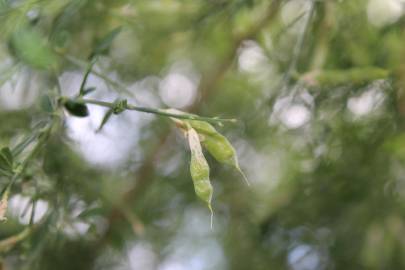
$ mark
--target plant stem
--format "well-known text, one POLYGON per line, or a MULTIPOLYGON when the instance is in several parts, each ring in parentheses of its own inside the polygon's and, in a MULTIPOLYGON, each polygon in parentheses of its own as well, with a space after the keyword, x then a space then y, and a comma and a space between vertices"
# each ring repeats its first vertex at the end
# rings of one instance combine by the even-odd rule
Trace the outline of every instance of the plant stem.
POLYGON ((389 70, 384 69, 376 67, 357 67, 353 68, 340 70, 323 70, 313 71, 306 73, 301 76, 301 80, 308 85, 313 86, 329 87, 333 86, 337 86, 349 83, 353 85, 358 84, 366 83, 374 80, 381 79, 385 79, 391 75, 389 70))
MULTIPOLYGON (((131 97, 134 97, 133 93, 120 83, 111 79, 107 76, 104 74, 94 70, 95 69, 90 69, 90 73, 102 79, 109 84, 114 86, 116 91, 122 93, 124 93, 131 97)), ((85 70, 88 70, 88 63, 79 59, 78 59, 73 56, 69 55, 64 55, 65 59, 69 61, 71 63, 85 70)))
POLYGON ((80 86, 79 93, 80 96, 83 96, 88 77, 91 72, 94 65, 96 61, 93 58, 88 64, 83 78, 82 82, 80 86))
POLYGON ((31 226, 24 229, 24 230, 17 234, 9 237, 0 241, 0 252, 5 252, 9 250, 17 244, 29 236, 32 230, 31 226))
MULTIPOLYGON (((203 117, 191 114, 183 113, 185 114, 177 113, 172 113, 167 111, 163 109, 156 109, 144 107, 141 107, 129 104, 126 104, 125 109, 130 110, 154 114, 167 117, 171 117, 179 119, 195 120, 200 121, 204 121, 212 123, 231 122, 233 123, 237 121, 236 119, 223 118, 219 118, 203 117)), ((101 101, 90 99, 78 99, 77 101, 89 104, 91 104, 111 108, 115 108, 116 103, 101 101)))
POLYGON ((303 49, 304 45, 304 41, 312 18, 314 14, 315 9, 315 5, 314 0, 309 3, 311 4, 310 5, 309 10, 304 22, 303 23, 303 28, 301 34, 299 35, 294 48, 292 56, 292 59, 288 68, 288 69, 285 74, 282 82, 284 88, 288 88, 291 79, 297 71, 297 65, 303 49))

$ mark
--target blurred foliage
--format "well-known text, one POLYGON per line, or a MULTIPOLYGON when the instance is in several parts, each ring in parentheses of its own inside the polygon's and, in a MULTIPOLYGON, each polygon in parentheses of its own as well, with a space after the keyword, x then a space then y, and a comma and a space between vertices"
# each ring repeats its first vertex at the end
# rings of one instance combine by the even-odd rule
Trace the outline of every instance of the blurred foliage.
POLYGON ((293 269, 405 269, 405 30, 404 1, 398 0, 133 0, 0 0, 0 187, 1 191, 0 214, 5 208, 7 221, 0 222, 0 269, 189 269, 293 269), (207 117, 236 118, 237 123, 225 122, 214 127, 207 123, 186 119, 171 121, 164 109, 170 107, 207 117), (192 155, 183 133, 193 134, 192 155), (240 166, 252 185, 247 187, 238 171, 240 166), (212 230, 207 202, 214 212, 212 230), (197 200, 192 179, 199 195, 206 203, 197 200), (190 157, 193 173, 190 177, 190 157))

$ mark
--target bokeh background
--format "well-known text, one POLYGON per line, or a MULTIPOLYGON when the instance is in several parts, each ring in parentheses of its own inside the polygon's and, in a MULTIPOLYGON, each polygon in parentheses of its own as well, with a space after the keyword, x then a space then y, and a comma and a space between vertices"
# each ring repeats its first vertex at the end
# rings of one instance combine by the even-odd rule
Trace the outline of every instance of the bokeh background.
MULTIPOLYGON (((52 123, 52 132, 11 188, 6 222, 0 223, 1 269, 27 269, 212 270, 281 269, 304 270, 339 269, 405 269, 405 102, 404 98, 405 74, 405 0, 120 0, 0 0, 0 145, 14 147, 37 132, 39 123, 52 123), (112 102, 118 98, 126 98, 130 104, 154 108, 175 108, 204 116, 236 118, 239 122, 216 127, 234 144, 242 168, 252 185, 245 185, 242 177, 230 167, 220 165, 207 153, 214 188, 213 205, 214 211, 213 228, 210 228, 210 212, 195 195, 189 171, 189 152, 186 140, 168 118, 131 111, 112 116, 100 132, 96 132, 107 108, 89 105, 90 116, 81 119, 71 115, 57 104, 58 95, 74 97, 80 87, 90 55, 99 41, 117 26, 122 30, 112 41, 108 50, 98 57, 86 85, 97 89, 87 97, 112 102), (53 103, 51 110, 44 104, 44 100, 53 103), (32 228, 27 234, 20 234, 27 227, 32 228)), ((35 137, 21 154, 22 161, 40 137, 35 137)), ((1 176, 0 187, 4 190, 11 179, 1 176)))

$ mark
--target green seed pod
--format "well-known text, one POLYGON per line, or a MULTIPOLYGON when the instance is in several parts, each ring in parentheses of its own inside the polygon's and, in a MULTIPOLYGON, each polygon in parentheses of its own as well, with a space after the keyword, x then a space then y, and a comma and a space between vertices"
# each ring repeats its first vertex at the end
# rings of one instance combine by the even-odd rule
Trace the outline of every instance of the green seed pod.
POLYGON ((239 166, 238 160, 235 149, 228 140, 228 139, 221 134, 210 124, 206 122, 193 120, 187 120, 190 126, 195 129, 202 138, 202 144, 207 150, 218 162, 222 163, 227 164, 233 167, 239 172, 240 172, 247 184, 249 185, 249 182, 239 166))
POLYGON ((73 100, 66 100, 64 103, 64 105, 67 111, 71 114, 78 117, 85 117, 89 115, 89 112, 87 107, 84 103, 73 100))
POLYGON ((213 193, 213 188, 210 182, 209 175, 210 168, 203 154, 198 134, 194 129, 190 128, 187 132, 188 141, 191 153, 190 170, 196 194, 201 199, 206 203, 212 214, 211 202, 213 193))
MULTIPOLYGON (((204 147, 218 162, 222 163, 227 164, 235 168, 242 176, 247 184, 250 185, 249 181, 241 169, 239 165, 238 159, 235 150, 229 141, 221 134, 209 123, 204 121, 196 120, 183 120, 172 118, 176 125, 182 129, 186 129, 186 127, 190 127, 194 129, 198 134, 201 138, 201 141, 204 147)), ((167 112, 177 114, 184 114, 184 112, 173 109, 167 110, 167 112)))

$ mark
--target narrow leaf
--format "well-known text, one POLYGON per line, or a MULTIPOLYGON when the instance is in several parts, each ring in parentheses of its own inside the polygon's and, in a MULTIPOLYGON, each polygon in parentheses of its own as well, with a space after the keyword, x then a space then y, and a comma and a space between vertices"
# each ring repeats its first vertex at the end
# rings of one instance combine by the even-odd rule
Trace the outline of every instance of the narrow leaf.
POLYGON ((90 57, 91 58, 95 57, 94 56, 108 53, 109 50, 113 41, 117 35, 121 32, 122 28, 123 27, 117 27, 111 31, 100 40, 96 45, 90 57))
POLYGON ((96 87, 91 87, 84 89, 82 92, 82 96, 85 96, 89 94, 90 93, 94 92, 96 89, 96 87))
POLYGON ((93 217, 98 215, 102 215, 103 213, 103 208, 101 207, 93 207, 95 208, 90 208, 86 209, 77 216, 79 218, 80 218, 84 219, 93 217))
POLYGON ((5 147, 1 149, 0 154, 1 155, 5 158, 9 165, 11 167, 13 163, 13 156, 11 150, 10 151, 9 147, 5 147))
POLYGON ((57 61, 56 57, 48 45, 45 39, 37 32, 30 28, 26 27, 19 30, 14 33, 11 39, 11 47, 14 51, 20 60, 29 65, 35 68, 42 69, 50 69, 56 65, 57 61))
POLYGON ((4 174, 9 175, 7 174, 12 174, 13 170, 13 156, 9 148, 7 147, 5 147, 0 150, 0 168, 3 173, 4 174))
POLYGON ((92 70, 92 69, 96 62, 96 59, 92 59, 88 64, 84 74, 83 79, 80 86, 79 92, 79 96, 81 96, 81 97, 85 95, 85 87, 89 76, 92 70))
POLYGON ((13 173, 7 170, 4 170, 0 168, 0 176, 12 177, 13 175, 13 173))
POLYGON ((47 95, 42 95, 40 99, 40 108, 44 111, 48 113, 52 113, 54 110, 54 108, 51 100, 49 96, 47 95))
POLYGON ((35 133, 36 130, 35 129, 31 131, 35 134, 32 134, 28 136, 14 147, 12 150, 12 152, 13 156, 17 156, 23 152, 28 146, 29 145, 38 137, 38 134, 35 133))
POLYGON ((111 108, 109 109, 108 109, 103 118, 101 123, 100 124, 99 129, 98 127, 97 132, 101 131, 101 130, 110 118, 112 115, 114 111, 114 110, 115 109, 111 108))

